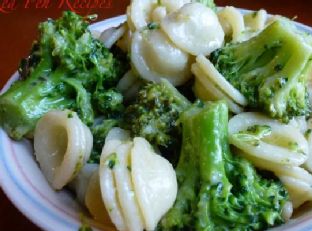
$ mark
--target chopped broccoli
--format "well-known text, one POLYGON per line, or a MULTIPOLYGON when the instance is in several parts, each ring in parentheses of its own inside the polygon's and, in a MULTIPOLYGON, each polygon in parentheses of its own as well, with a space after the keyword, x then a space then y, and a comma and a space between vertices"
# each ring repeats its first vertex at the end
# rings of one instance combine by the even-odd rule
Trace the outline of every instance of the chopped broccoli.
POLYGON ((308 94, 306 88, 309 71, 312 69, 312 46, 306 43, 306 39, 297 30, 290 21, 279 19, 270 25, 257 36, 245 42, 228 44, 213 53, 210 58, 212 62, 221 74, 248 99, 249 107, 265 111, 271 117, 287 121, 294 116, 307 115, 310 113, 310 106, 308 102, 308 94))
POLYGON ((114 89, 107 89, 109 90, 101 91, 96 91, 93 95, 93 100, 97 110, 103 115, 108 118, 114 117, 113 118, 120 116, 122 112, 124 109, 123 100, 123 96, 121 93, 114 89))
POLYGON ((178 90, 171 85, 167 80, 163 79, 160 83, 147 83, 139 92, 135 102, 127 107, 124 116, 124 127, 131 131, 134 136, 138 136, 146 138, 152 145, 161 146, 166 148, 177 143, 180 136, 179 128, 177 125, 177 120, 181 112, 185 110, 190 104, 190 103, 184 96, 180 94, 178 90))
POLYGON ((104 109, 111 113, 122 107, 122 98, 110 88, 114 87, 125 70, 124 62, 114 57, 104 46, 101 42, 93 38, 90 32, 87 28, 89 23, 83 18, 72 12, 64 12, 62 17, 56 20, 49 19, 39 25, 40 37, 38 41, 34 43, 30 56, 26 59, 22 60, 19 70, 21 79, 14 83, 8 91, 0 96, 0 124, 8 133, 13 139, 19 139, 32 133, 37 121, 42 115, 51 110, 57 109, 61 110, 66 108, 77 111, 83 122, 89 126, 93 124, 94 114, 98 112, 95 109, 98 103, 105 108, 99 107, 102 114, 104 109), (104 104, 102 95, 116 95, 114 104, 104 104))
POLYGON ((180 157, 176 172, 179 186, 177 198, 175 204, 163 218, 158 226, 158 230, 262 230, 284 222, 281 216, 282 209, 288 198, 287 192, 279 181, 275 179, 267 179, 259 175, 251 163, 241 157, 232 155, 229 149, 227 125, 228 123, 228 111, 226 103, 220 102, 206 103, 202 108, 194 106, 182 114, 181 119, 183 134, 182 148, 180 157))
POLYGON ((88 163, 95 163, 99 164, 100 162, 100 158, 103 146, 104 146, 105 139, 109 131, 114 127, 118 126, 119 122, 118 120, 114 119, 106 119, 108 120, 103 120, 100 124, 96 125, 91 128, 91 131, 93 135, 93 147, 90 158, 89 157, 88 163))

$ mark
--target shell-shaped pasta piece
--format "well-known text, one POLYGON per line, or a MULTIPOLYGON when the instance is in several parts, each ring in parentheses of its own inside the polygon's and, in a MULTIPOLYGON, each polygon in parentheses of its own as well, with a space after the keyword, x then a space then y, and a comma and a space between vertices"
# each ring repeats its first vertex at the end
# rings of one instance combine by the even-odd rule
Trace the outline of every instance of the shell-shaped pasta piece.
POLYGON ((218 86, 218 88, 226 94, 236 103, 240 105, 245 106, 248 104, 247 99, 224 78, 209 60, 205 56, 201 55, 200 55, 196 58, 196 61, 201 69, 209 79, 214 85, 218 86))
POLYGON ((132 145, 132 143, 128 143, 126 144, 122 144, 116 148, 116 157, 117 159, 116 164, 113 168, 113 173, 115 178, 118 195, 122 212, 123 212, 125 221, 126 222, 127 230, 132 231, 136 231, 143 230, 144 228, 143 220, 140 211, 137 201, 137 195, 134 188, 131 177, 131 171, 132 171, 131 167, 130 156, 132 145))
POLYGON ((153 10, 157 4, 157 0, 132 0, 130 6, 128 10, 128 16, 129 18, 130 24, 134 25, 129 27, 131 28, 132 26, 134 30, 140 30, 147 26, 148 23, 151 22, 151 14, 153 10))
POLYGON ((268 16, 266 11, 262 9, 261 10, 247 14, 244 15, 244 18, 245 26, 249 29, 253 30, 254 32, 263 30, 266 24, 266 23, 268 16))
POLYGON ((245 32, 245 27, 244 18, 241 12, 237 9, 231 6, 227 6, 218 13, 218 17, 224 31, 226 35, 231 37, 233 42, 237 42, 241 41, 244 30, 245 32))
POLYGON ((131 173, 135 191, 143 216, 145 223, 145 230, 151 231, 155 229, 160 219, 171 207, 176 199, 177 191, 177 182, 175 172, 171 164, 164 158, 156 154, 149 143, 143 138, 134 138, 132 151, 131 152, 131 173))
POLYGON ((122 38, 122 37, 126 32, 128 28, 127 27, 126 23, 124 23, 119 26, 120 27, 113 27, 106 30, 102 32, 99 38, 99 40, 103 42, 104 46, 109 49, 120 39, 122 38))
POLYGON ((107 157, 108 156, 115 152, 115 149, 120 145, 129 141, 130 141, 130 133, 127 131, 117 127, 115 127, 110 130, 105 139, 105 144, 102 150, 101 157, 101 162, 105 162, 107 157))
POLYGON ((289 221, 293 213, 293 206, 292 202, 288 201, 284 204, 282 211, 282 214, 281 215, 283 219, 285 222, 289 221))
POLYGON ((224 39, 224 32, 214 11, 200 3, 190 3, 185 5, 177 11, 169 14, 162 20, 161 25, 162 30, 166 33, 175 45, 181 49, 193 55, 198 55, 200 54, 207 55, 214 51, 222 46, 224 39))
POLYGON ((88 127, 84 125, 75 112, 67 110, 63 111, 51 111, 46 114, 38 121, 34 135, 34 146, 35 154, 43 173, 53 188, 58 190, 62 188, 74 178, 79 172, 82 167, 86 162, 90 155, 92 147, 93 139, 92 135, 88 127))
POLYGON ((123 52, 128 53, 130 51, 131 43, 131 35, 132 33, 130 29, 128 28, 122 37, 118 40, 116 44, 123 52))
POLYGON ((191 57, 186 53, 182 51, 173 44, 170 41, 164 33, 160 30, 147 30, 142 32, 135 32, 132 37, 131 54, 131 61, 135 69, 142 78, 151 81, 156 82, 160 82, 161 78, 165 78, 175 86, 181 85, 187 81, 191 76, 190 67, 191 61, 191 57))
POLYGON ((238 114, 244 111, 244 109, 238 105, 229 97, 213 84, 206 76, 206 75, 199 66, 198 64, 193 64, 192 67, 192 71, 196 78, 195 77, 194 89, 195 95, 202 100, 206 101, 211 100, 221 100, 221 99, 226 101, 231 112, 238 114))
POLYGON ((122 92, 123 95, 125 100, 127 101, 135 98, 141 86, 143 81, 138 76, 135 72, 131 69, 121 78, 117 85, 117 89, 122 92))
POLYGON ((250 161, 257 167, 261 169, 270 171, 274 172, 277 176, 285 176, 295 178, 308 184, 312 185, 312 175, 304 169, 300 167, 295 166, 281 165, 268 161, 264 161, 259 158, 249 155, 245 153, 242 153, 243 156, 250 161))
POLYGON ((106 137, 104 146, 101 155, 99 174, 100 180, 100 184, 102 197, 104 204, 113 224, 114 224, 119 231, 126 231, 127 229, 126 223, 121 208, 118 196, 117 195, 117 190, 116 181, 113 174, 112 169, 113 164, 116 159, 112 159, 115 155, 116 149, 123 143, 129 142, 130 138, 130 133, 122 129, 115 127, 117 128, 112 128, 109 132, 106 137))
POLYGON ((161 0, 161 5, 166 7, 167 11, 170 13, 179 9, 184 5, 191 2, 190 0, 161 0))
POLYGON ((155 22, 160 23, 163 18, 167 15, 167 11, 166 7, 162 6, 159 6, 155 8, 152 13, 152 21, 155 22))
POLYGON ((103 202, 101 192, 99 176, 98 172, 98 168, 97 168, 90 178, 88 186, 86 190, 85 200, 85 204, 94 219, 108 226, 114 227, 113 226, 109 216, 103 202))
POLYGON ((282 124, 259 113, 247 112, 234 116, 229 122, 229 139, 230 143, 242 150, 247 154, 254 156, 260 159, 269 161, 278 164, 294 166, 299 166, 307 160, 308 145, 304 137, 299 130, 291 126, 282 124), (242 131, 246 131, 250 127, 254 126, 257 125, 265 125, 270 126, 271 130, 270 134, 260 140, 257 145, 247 142, 235 135, 242 131))
POLYGON ((98 164, 88 164, 88 163, 84 165, 79 173, 75 179, 70 183, 70 187, 75 191, 76 195, 77 198, 80 203, 83 204, 85 203, 85 199, 86 191, 88 187, 89 182, 92 175, 98 168, 98 164))
POLYGON ((121 208, 119 200, 117 196, 116 182, 115 181, 112 171, 109 166, 109 162, 103 161, 101 161, 99 173, 100 181, 100 185, 102 198, 106 209, 109 215, 112 222, 119 231, 127 231, 127 227, 125 221, 121 208))
POLYGON ((305 202, 311 200, 312 198, 312 190, 311 185, 307 184, 307 183, 291 177, 279 176, 279 178, 285 186, 290 195, 291 200, 294 208, 297 208, 305 202))

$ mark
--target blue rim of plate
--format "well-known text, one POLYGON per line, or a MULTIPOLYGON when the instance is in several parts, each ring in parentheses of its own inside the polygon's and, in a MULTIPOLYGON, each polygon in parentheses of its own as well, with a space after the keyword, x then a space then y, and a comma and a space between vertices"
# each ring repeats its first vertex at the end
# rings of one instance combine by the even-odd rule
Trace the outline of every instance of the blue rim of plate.
MULTIPOLYGON (((1 187, 7 196, 16 207, 29 219, 42 229, 47 230, 61 230, 63 231, 78 230, 80 225, 80 221, 77 217, 73 217, 65 211, 59 209, 50 201, 45 201, 50 205, 48 206, 42 203, 38 198, 43 197, 40 194, 40 190, 36 189, 35 191, 39 191, 37 195, 30 192, 28 184, 26 188, 19 180, 18 172, 13 171, 8 160, 8 155, 16 155, 13 142, 1 128, 0 131, 0 183, 1 187), (37 210, 37 214, 33 212, 37 210), (44 218, 46 219, 39 219, 44 218)), ((125 21, 127 17, 124 15, 111 18, 90 25, 89 30, 102 31, 110 27, 116 26, 125 21)), ((294 222, 286 227, 288 231, 292 230, 296 230, 300 227, 302 231, 307 231, 312 229, 312 214, 302 219, 302 221, 294 222)), ((296 26, 301 30, 312 35, 312 28, 308 26, 296 22, 296 26)), ((4 87, 5 90, 17 77, 16 72, 10 79, 4 87)), ((244 14, 252 11, 241 9, 244 14)), ((22 176, 25 173, 19 172, 22 176)), ((280 229, 278 227, 271 230, 280 229)), ((20 168, 19 171, 23 171, 20 168)))

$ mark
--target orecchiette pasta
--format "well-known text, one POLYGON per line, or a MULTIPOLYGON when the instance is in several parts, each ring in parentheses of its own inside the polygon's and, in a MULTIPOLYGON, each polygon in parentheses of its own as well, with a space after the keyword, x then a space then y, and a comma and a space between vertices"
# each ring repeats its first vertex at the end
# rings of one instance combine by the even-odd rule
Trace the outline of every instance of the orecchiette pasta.
POLYGON ((135 69, 143 79, 155 82, 159 82, 161 78, 165 78, 175 86, 180 85, 186 82, 191 76, 190 68, 191 58, 188 54, 182 51, 173 44, 170 41, 164 33, 160 30, 147 30, 142 32, 135 32, 132 37, 131 54, 131 61, 135 69))
POLYGON ((244 109, 233 101, 230 97, 221 90, 213 83, 211 81, 207 75, 197 63, 196 63, 192 65, 192 71, 195 76, 194 91, 197 97, 203 100, 220 100, 222 99, 226 101, 230 110, 234 113, 237 114, 243 112, 244 109))
POLYGON ((256 167, 274 172, 277 177, 282 181, 290 194, 291 200, 295 209, 308 200, 312 200, 312 175, 300 166, 307 160, 309 151, 308 144, 304 136, 299 129, 290 125, 286 125, 265 116, 259 113, 247 112, 233 117, 229 122, 229 140, 231 144, 241 150, 239 153, 252 162, 256 167))
POLYGON ((142 84, 142 81, 135 72, 131 69, 121 78, 117 85, 117 89, 123 93, 124 98, 126 101, 135 98, 136 95, 140 88, 142 84))
POLYGON ((119 39, 123 37, 123 36, 126 32, 128 28, 127 27, 125 23, 120 26, 116 28, 113 27, 106 30, 102 32, 99 38, 99 40, 103 42, 105 47, 110 49, 119 39))
POLYGON ((118 128, 113 128, 107 136, 101 157, 100 170, 100 182, 102 195, 104 203, 113 222, 116 226, 118 230, 135 230, 139 231, 146 230, 151 231, 155 229, 161 217, 167 212, 174 202, 177 194, 177 183, 174 169, 168 161, 159 155, 155 153, 150 144, 143 138, 135 138, 131 141, 127 132, 118 128))
POLYGON ((247 105, 247 99, 224 78, 209 60, 205 56, 201 55, 200 55, 196 58, 196 62, 202 70, 212 83, 214 85, 218 86, 218 88, 231 98, 236 103, 240 105, 245 106, 247 105))
POLYGON ((107 159, 111 154, 115 153, 116 148, 124 142, 130 141, 130 134, 126 131, 119 128, 113 128, 108 134, 105 140, 105 144, 102 151, 101 156, 100 167, 99 171, 101 192, 102 194, 102 198, 104 202, 106 208, 112 221, 118 230, 123 231, 127 230, 126 224, 119 201, 117 197, 117 188, 113 173, 110 168, 114 162, 113 163, 114 159, 107 159))
POLYGON ((146 230, 154 230, 156 227, 158 222, 165 213, 170 209, 174 202, 177 194, 177 184, 175 172, 171 164, 165 159, 156 153, 148 142, 142 138, 134 138, 133 143, 133 147, 131 151, 131 173, 135 191, 139 205, 143 215, 146 230))
POLYGON ((68 110, 63 111, 51 111, 44 115, 38 122, 35 130, 34 139, 34 145, 35 155, 46 178, 54 189, 61 189, 75 177, 79 172, 82 166, 85 164, 89 157, 91 152, 93 140, 92 135, 89 129, 79 118, 76 113, 68 110))
POLYGON ((265 10, 261 9, 261 10, 247 14, 244 15, 244 20, 246 28, 250 29, 250 30, 254 31, 254 32, 263 30, 266 24, 267 20, 267 13, 265 10))
POLYGON ((151 13, 157 4, 157 0, 132 0, 130 5, 128 9, 128 19, 130 22, 130 26, 131 30, 140 30, 147 26, 148 23, 151 22, 151 13))
POLYGON ((161 25, 162 30, 168 35, 174 44, 184 51, 189 53, 193 55, 197 55, 201 54, 206 55, 210 54, 213 51, 222 46, 224 39, 224 33, 216 15, 213 10, 199 3, 189 3, 180 8, 179 10, 169 14, 162 20, 161 25))
POLYGON ((102 199, 100 186, 98 170, 98 165, 96 171, 94 171, 89 180, 88 185, 86 189, 86 191, 84 203, 93 217, 95 219, 106 225, 108 225, 113 226, 111 222, 108 214, 105 207, 102 199))
POLYGON ((160 23, 163 18, 167 15, 167 11, 166 7, 162 6, 159 6, 155 8, 152 13, 152 18, 153 22, 155 22, 160 23))
POLYGON ((237 42, 241 41, 241 38, 245 29, 244 17, 243 16, 239 10, 233 7, 229 6, 227 6, 218 13, 218 17, 224 31, 226 35, 231 37, 233 42, 237 42))
POLYGON ((170 13, 179 9, 184 5, 191 2, 190 0, 161 0, 161 5, 166 7, 167 11, 170 13))

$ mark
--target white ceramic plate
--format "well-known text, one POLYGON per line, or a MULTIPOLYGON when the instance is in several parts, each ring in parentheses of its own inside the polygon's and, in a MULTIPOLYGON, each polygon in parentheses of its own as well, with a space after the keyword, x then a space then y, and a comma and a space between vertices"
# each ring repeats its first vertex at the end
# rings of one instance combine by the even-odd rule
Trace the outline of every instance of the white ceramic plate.
MULTIPOLYGON (((0 128, 0 183, 3 190, 17 208, 27 217, 37 225, 45 230, 77 231, 81 225, 83 209, 79 205, 74 199, 73 195, 66 191, 56 192, 50 187, 39 168, 34 158, 32 146, 30 142, 25 140, 20 142, 12 141, 4 131, 0 128)), ((298 230, 303 231, 312 230, 312 209, 308 209, 308 211, 300 215, 295 219, 293 219, 287 224, 274 229, 276 231, 291 231, 298 230)), ((108 19, 91 25, 90 28, 94 34, 98 34, 107 28, 118 25, 126 19, 125 15, 108 19)), ((109 229, 92 220, 85 217, 84 221, 95 229, 109 230, 109 229)), ((19 77, 16 72, 10 79, 1 92, 6 90, 10 85, 14 81, 19 77)), ((312 34, 312 28, 298 23, 297 26, 304 31, 312 34)))

